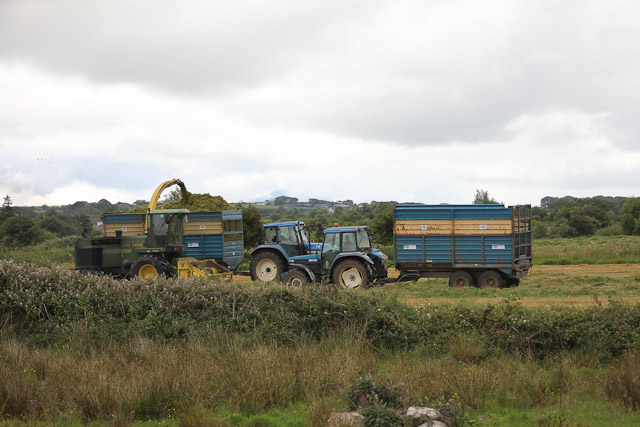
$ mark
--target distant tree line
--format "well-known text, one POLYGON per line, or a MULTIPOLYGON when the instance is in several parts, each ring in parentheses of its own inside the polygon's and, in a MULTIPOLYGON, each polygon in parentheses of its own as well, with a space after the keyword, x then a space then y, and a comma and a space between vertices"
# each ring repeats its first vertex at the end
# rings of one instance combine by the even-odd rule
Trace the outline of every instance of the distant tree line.
POLYGON ((533 224, 533 238, 550 238, 600 235, 604 236, 611 235, 640 235, 640 198, 629 198, 596 196, 588 198, 575 198, 571 197, 559 198, 545 197, 541 202, 541 206, 532 208, 533 224))
POLYGON ((4 199, 0 212, 0 245, 13 248, 35 244, 56 237, 62 237, 82 234, 83 232, 90 233, 93 227, 89 216, 84 214, 77 214, 73 216, 67 216, 60 214, 57 210, 50 208, 34 218, 13 206, 11 198, 8 194, 4 199))

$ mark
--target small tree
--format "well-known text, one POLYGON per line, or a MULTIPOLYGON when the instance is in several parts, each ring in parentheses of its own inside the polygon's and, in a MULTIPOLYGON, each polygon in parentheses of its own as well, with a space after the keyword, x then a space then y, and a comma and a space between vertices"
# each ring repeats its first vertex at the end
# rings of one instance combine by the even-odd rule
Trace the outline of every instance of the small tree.
POLYGON ((382 245, 390 245, 393 241, 393 218, 394 206, 389 206, 389 207, 377 213, 372 222, 371 223, 371 231, 376 242, 382 245))
POLYGON ((473 204, 500 204, 495 199, 490 197, 488 191, 481 189, 477 189, 475 197, 473 201, 473 204))
POLYGON ((242 207, 243 221, 244 247, 247 248, 254 247, 261 243, 263 232, 261 212, 256 208, 252 206, 248 206, 246 207, 242 207))
POLYGON ((619 215, 623 230, 625 234, 634 235, 640 235, 640 198, 633 198, 627 200, 621 207, 619 215))
POLYGON ((6 220, 16 215, 15 210, 15 209, 12 205, 12 201, 9 195, 6 195, 3 202, 2 209, 0 212, 0 224, 1 224, 6 220))

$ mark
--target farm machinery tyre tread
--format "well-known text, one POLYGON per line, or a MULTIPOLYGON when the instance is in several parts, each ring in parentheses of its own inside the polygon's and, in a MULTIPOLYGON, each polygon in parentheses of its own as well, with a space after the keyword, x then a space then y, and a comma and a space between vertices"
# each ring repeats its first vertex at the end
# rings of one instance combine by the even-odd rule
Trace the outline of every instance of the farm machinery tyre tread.
POLYGON ((468 272, 463 270, 458 270, 453 272, 449 278, 449 287, 455 288, 464 287, 469 287, 474 285, 474 279, 472 275, 468 272))
POLYGON ((479 278, 478 283, 478 287, 483 288, 505 288, 506 281, 502 274, 494 270, 490 270, 483 273, 479 278))
POLYGON ((298 269, 294 269, 296 270, 291 270, 287 272, 284 279, 284 283, 288 286, 293 286, 295 287, 304 286, 310 283, 306 273, 298 269))
POLYGON ((149 255, 142 255, 132 264, 131 271, 131 277, 137 277, 144 280, 150 279, 154 279, 160 276, 168 276, 170 273, 170 265, 168 261, 160 257, 149 255))

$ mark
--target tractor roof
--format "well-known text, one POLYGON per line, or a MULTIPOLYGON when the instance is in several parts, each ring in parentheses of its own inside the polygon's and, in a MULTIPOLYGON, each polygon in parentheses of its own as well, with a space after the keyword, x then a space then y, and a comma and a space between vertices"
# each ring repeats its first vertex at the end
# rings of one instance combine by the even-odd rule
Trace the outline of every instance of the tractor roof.
POLYGON ((269 227, 289 226, 293 226, 299 224, 304 226, 304 222, 300 221, 284 221, 286 222, 282 222, 268 223, 263 225, 264 228, 269 227))
POLYGON ((369 226, 337 226, 339 227, 334 227, 326 229, 322 232, 325 234, 333 233, 352 232, 356 232, 362 230, 368 230, 369 226))

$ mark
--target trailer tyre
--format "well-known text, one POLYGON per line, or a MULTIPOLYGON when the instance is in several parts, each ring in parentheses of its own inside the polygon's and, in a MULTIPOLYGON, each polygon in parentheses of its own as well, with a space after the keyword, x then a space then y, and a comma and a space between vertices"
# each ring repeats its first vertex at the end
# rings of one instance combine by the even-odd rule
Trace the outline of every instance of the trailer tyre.
POLYGON ((343 289, 350 289, 364 287, 369 283, 369 274, 367 268, 360 262, 352 259, 348 259, 341 262, 335 269, 333 273, 333 282, 343 289))
POLYGON ((478 281, 478 286, 481 288, 501 288, 505 287, 505 278, 498 272, 494 270, 490 270, 483 273, 480 277, 478 281))
POLYGON ((170 272, 170 265, 165 259, 149 255, 142 255, 132 264, 131 271, 131 277, 137 277, 143 280, 153 280, 160 276, 168 276, 170 272))
POLYGON ((261 252, 254 256, 251 262, 250 269, 251 279, 254 281, 271 282, 276 281, 280 281, 280 276, 284 271, 284 264, 280 256, 272 252, 261 252))
POLYGON ((298 287, 307 285, 310 282, 305 272, 297 269, 295 270, 290 270, 285 276, 284 281, 287 286, 291 286, 298 287))
POLYGON ((463 270, 458 270, 453 273, 449 278, 449 287, 454 287, 456 288, 473 286, 474 281, 470 273, 463 270))

